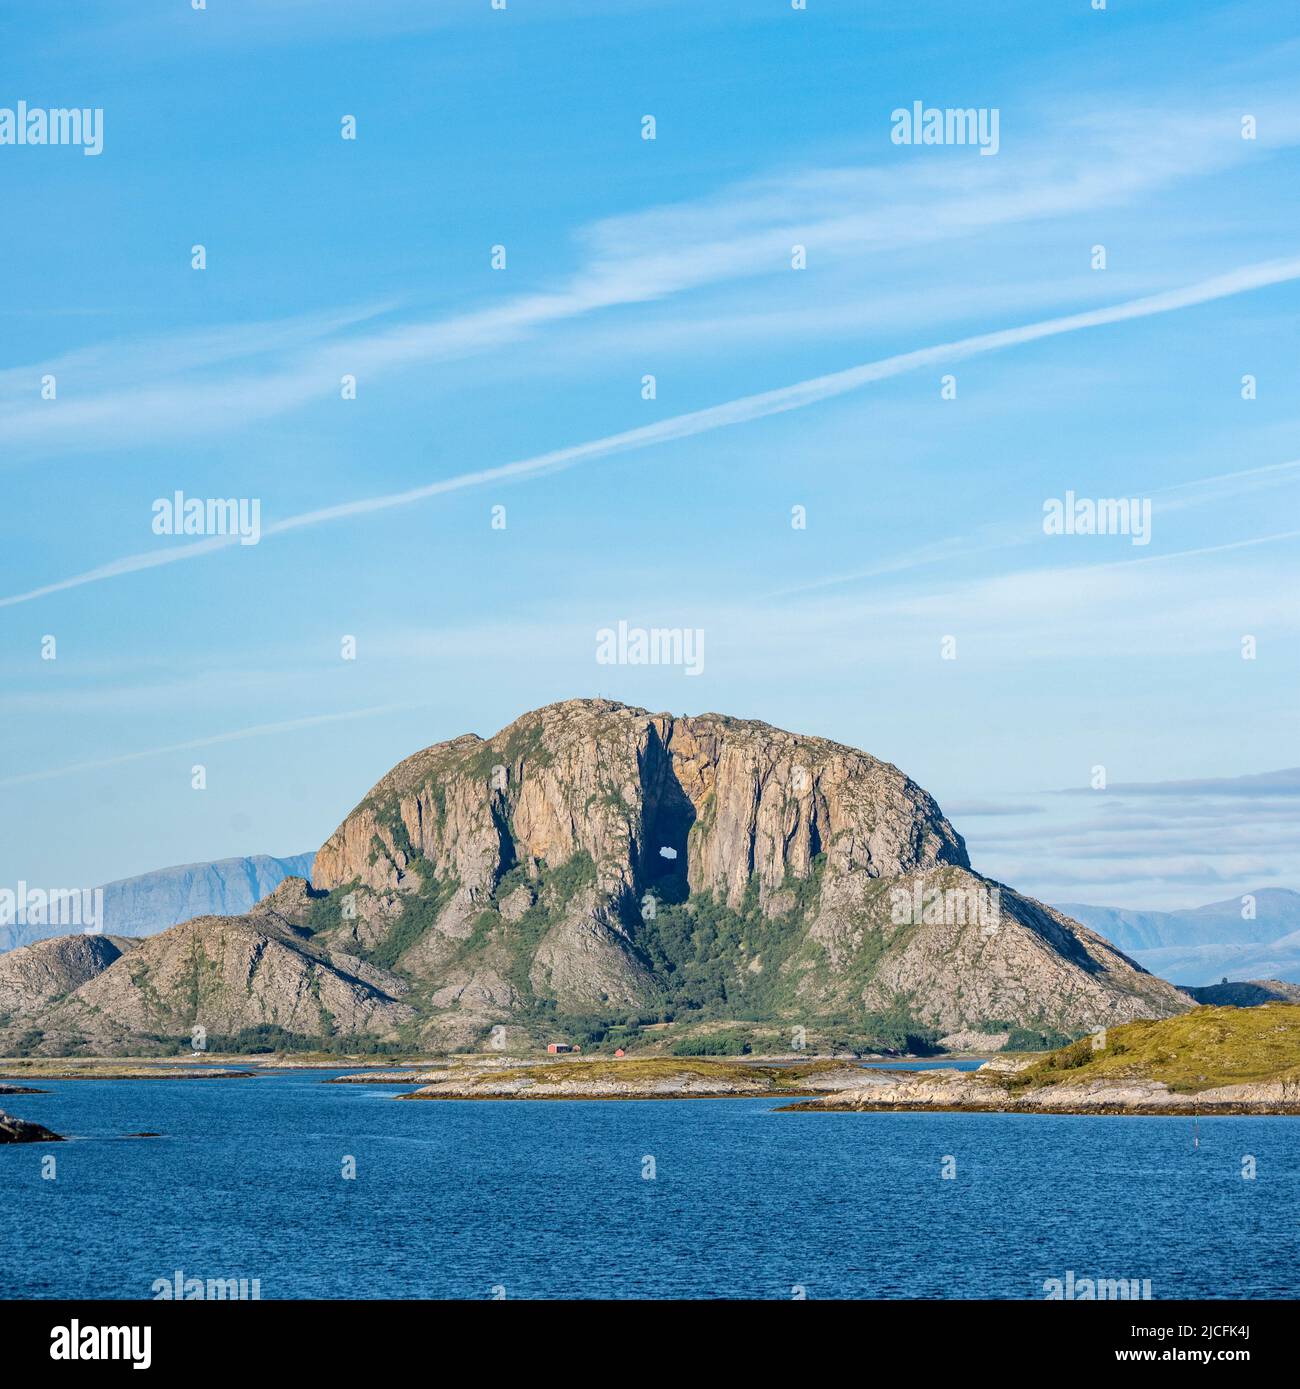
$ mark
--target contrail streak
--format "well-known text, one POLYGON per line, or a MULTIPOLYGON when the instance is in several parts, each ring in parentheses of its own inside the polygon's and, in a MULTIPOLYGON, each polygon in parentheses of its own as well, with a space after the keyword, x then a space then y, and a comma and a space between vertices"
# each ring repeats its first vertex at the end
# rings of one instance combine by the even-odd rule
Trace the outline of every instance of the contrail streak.
POLYGON ((29 772, 0 779, 0 788, 47 780, 70 774, 92 771, 171 753, 198 749, 270 734, 289 732, 378 715, 432 707, 429 701, 376 706, 330 714, 323 714, 264 724, 104 758, 29 772))
MULTIPOLYGON (((442 494, 564 469, 590 460, 684 438, 802 408, 885 379, 922 368, 1086 329, 1162 314, 1300 278, 1300 257, 1248 266, 1191 285, 1102 308, 982 334, 897 355, 673 417, 648 425, 495 467, 470 472, 403 491, 341 503, 292 516, 262 527, 264 537, 412 504, 442 494)), ((61 591, 161 565, 199 557, 238 542, 239 536, 220 536, 177 547, 136 554, 29 591, 0 598, 0 608, 24 603, 61 591)))

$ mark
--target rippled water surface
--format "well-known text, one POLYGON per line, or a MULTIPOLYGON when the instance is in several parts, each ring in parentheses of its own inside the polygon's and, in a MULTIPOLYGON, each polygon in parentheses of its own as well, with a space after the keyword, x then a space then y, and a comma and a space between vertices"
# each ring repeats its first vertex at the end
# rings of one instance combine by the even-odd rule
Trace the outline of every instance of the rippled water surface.
POLYGON ((244 1080, 48 1081, 49 1094, 4 1097, 4 1108, 76 1139, 65 1144, 0 1146, 0 1296, 150 1296, 154 1279, 186 1276, 259 1278, 263 1298, 328 1297, 524 1297, 790 1297, 797 1286, 811 1297, 1042 1297, 1046 1278, 1150 1278, 1154 1297, 1280 1297, 1300 1294, 1300 1119, 1202 1118, 1199 1150, 1184 1118, 778 1113, 772 1100, 396 1102, 397 1087, 322 1084, 328 1072, 279 1072, 244 1080), (57 1180, 41 1179, 44 1156, 57 1157, 57 1180), (1243 1180, 1243 1156, 1254 1156, 1257 1179, 1243 1180), (156 1140, 121 1137, 140 1129, 161 1131, 156 1140), (355 1158, 356 1180, 342 1179, 345 1158, 355 1158), (955 1178, 942 1178, 946 1158, 955 1159, 955 1178))

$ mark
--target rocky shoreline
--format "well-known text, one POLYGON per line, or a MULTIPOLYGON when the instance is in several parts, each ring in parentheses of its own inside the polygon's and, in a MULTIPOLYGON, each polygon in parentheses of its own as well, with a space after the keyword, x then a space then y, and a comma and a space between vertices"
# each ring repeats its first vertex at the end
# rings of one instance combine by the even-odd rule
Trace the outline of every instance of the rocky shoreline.
MULTIPOLYGON (((778 1112, 908 1112, 1168 1116, 1257 1115, 1300 1116, 1300 1079, 1286 1078, 1218 1086, 1197 1091, 1174 1090, 1161 1080, 1114 1078, 1027 1085, 1016 1076, 1028 1063, 996 1058, 975 1071, 940 1068, 925 1071, 873 1070, 831 1059, 781 1064, 712 1058, 566 1059, 527 1061, 503 1058, 457 1057, 426 1068, 371 1070, 329 1078, 326 1084, 373 1084, 411 1088, 394 1097, 403 1100, 664 1100, 766 1097, 784 1101, 778 1112)), ((247 1078, 253 1071, 198 1072, 131 1068, 98 1072, 90 1068, 51 1078, 247 1078)), ((46 1128, 0 1113, 0 1143, 62 1141, 46 1128)), ((27 1087, 3 1086, 4 1093, 44 1093, 27 1087)))
MULTIPOLYGON (((47 1080, 171 1080, 252 1078, 255 1071, 240 1069, 223 1069, 201 1070, 153 1065, 123 1065, 119 1063, 68 1065, 51 1061, 32 1068, 29 1073, 32 1077, 47 1080)), ((0 1084, 0 1093, 41 1093, 43 1092, 0 1084)))
POLYGON ((1300 1081, 1285 1079, 1220 1086, 1193 1092, 1171 1090, 1163 1081, 1143 1079, 1103 1079, 1020 1088, 1015 1083, 1016 1069, 993 1062, 973 1072, 938 1069, 922 1073, 892 1072, 865 1073, 870 1079, 848 1091, 804 1101, 784 1108, 801 1112, 970 1112, 1023 1114, 1226 1115, 1300 1115, 1300 1081))
POLYGON ((828 1059, 780 1064, 706 1058, 645 1057, 641 1058, 526 1061, 503 1059, 464 1058, 422 1071, 369 1072, 333 1078, 330 1084, 379 1084, 417 1086, 397 1098, 408 1100, 453 1099, 612 1099, 677 1099, 773 1096, 795 1098, 835 1092, 860 1085, 862 1072, 856 1065, 828 1059))
MULTIPOLYGON (((684 1056, 649 1051, 510 1055, 500 1051, 415 1056, 385 1064, 368 1057, 349 1058, 356 1069, 321 1078, 323 1084, 384 1085, 406 1100, 601 1100, 763 1098, 783 1110, 822 1112, 888 1111, 1098 1115, 1300 1115, 1300 1005, 1273 1002, 1253 1008, 1203 1007, 1176 1018, 1126 1024, 1078 1039, 1051 1052, 993 1055, 972 1071, 941 1064, 930 1069, 871 1068, 845 1055, 684 1056)), ((221 1066, 206 1058, 184 1058, 162 1065, 133 1060, 28 1058, 0 1064, 0 1074, 23 1079, 243 1079, 308 1060, 313 1070, 324 1057, 226 1057, 221 1066)), ((29 1087, 0 1084, 0 1090, 23 1092, 29 1087)))
POLYGON ((43 1143, 64 1141, 61 1136, 36 1123, 19 1119, 0 1110, 0 1144, 33 1143, 43 1143))
POLYGON ((1033 1114, 1224 1115, 1300 1115, 1300 1078, 1282 1077, 1190 1090, 1150 1078, 1066 1076, 1043 1082, 1032 1061, 997 1056, 972 1072, 943 1067, 919 1071, 871 1069, 836 1059, 789 1062, 715 1058, 550 1058, 543 1060, 458 1056, 427 1067, 367 1071, 330 1078, 329 1084, 376 1084, 410 1088, 395 1098, 406 1100, 668 1099, 762 1097, 792 1101, 780 1106, 782 1112, 955 1112, 1033 1114))

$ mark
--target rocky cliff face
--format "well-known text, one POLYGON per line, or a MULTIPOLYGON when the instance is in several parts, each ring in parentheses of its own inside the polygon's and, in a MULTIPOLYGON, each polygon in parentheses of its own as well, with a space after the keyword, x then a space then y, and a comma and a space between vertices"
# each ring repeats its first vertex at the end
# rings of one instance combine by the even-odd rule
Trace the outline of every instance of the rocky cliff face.
POLYGON ((289 881, 248 917, 194 920, 149 941, 70 995, 44 1019, 66 1033, 105 1018, 138 1034, 271 1023, 296 1031, 360 1031, 426 1046, 475 1044, 495 1025, 554 1026, 557 1017, 632 1013, 769 1020, 783 1028, 829 1021, 851 1030, 885 1014, 944 1032, 1024 1027, 1069 1030, 1179 1012, 1191 1001, 1073 921, 973 872, 962 840, 929 795, 896 768, 849 747, 718 714, 677 718, 601 700, 573 700, 529 713, 487 741, 470 734, 416 753, 382 779, 321 847, 314 864, 315 893, 289 881))
POLYGON ((600 700, 573 700, 526 715, 486 742, 470 734, 416 754, 389 773, 321 848, 315 861, 315 883, 327 889, 355 881, 378 891, 400 887, 412 857, 424 858, 440 878, 455 877, 465 892, 490 890, 506 869, 527 860, 558 865, 583 852, 600 867, 599 885, 604 892, 630 891, 665 874, 663 848, 686 861, 691 890, 715 892, 736 907, 755 876, 765 897, 790 877, 809 877, 814 857, 824 851, 836 875, 858 872, 877 878, 948 863, 969 867, 964 844, 929 796, 894 767, 841 745, 719 715, 675 718, 600 700))
POLYGON ((928 794, 895 768, 850 747, 720 715, 675 718, 600 700, 574 700, 528 714, 487 741, 468 735, 415 754, 381 780, 316 855, 315 883, 350 901, 349 939, 362 951, 396 939, 424 902, 426 927, 390 958, 399 969, 440 980, 434 1004, 485 1021, 541 999, 573 1013, 653 1006, 694 974, 707 973, 710 1006, 740 1006, 787 1021, 905 1009, 919 1022, 947 1031, 994 1022, 1070 1029, 1180 1011, 1189 1001, 1066 917, 972 873, 963 841, 928 794), (688 942, 703 921, 712 940, 688 942), (979 904, 1000 899, 996 922, 979 904))

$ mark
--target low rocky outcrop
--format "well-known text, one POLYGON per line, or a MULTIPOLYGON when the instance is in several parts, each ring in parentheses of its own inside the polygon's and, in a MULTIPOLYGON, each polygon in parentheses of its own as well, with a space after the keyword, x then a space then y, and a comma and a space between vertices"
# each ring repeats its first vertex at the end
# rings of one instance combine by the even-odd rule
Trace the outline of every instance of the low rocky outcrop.
POLYGON ((995 1058, 974 1072, 945 1068, 919 1072, 868 1071, 852 1090, 800 1107, 812 1109, 996 1111, 1010 1113, 1210 1114, 1261 1114, 1300 1115, 1300 1005, 1273 1003, 1256 1008, 1206 1007, 1172 1019, 1119 1026, 1039 1057, 995 1058))
POLYGON ((987 1032, 965 1029, 939 1038, 939 1045, 947 1052, 968 1052, 982 1054, 999 1051, 1007 1046, 1011 1038, 1011 1031, 987 1032))
POLYGON ((63 1141, 61 1137, 39 1124, 19 1119, 0 1110, 0 1144, 23 1143, 43 1143, 63 1141))
POLYGON ((1173 1091, 1166 1083, 1149 1079, 1099 1080, 1028 1090, 1009 1089, 998 1077, 946 1069, 912 1073, 878 1072, 866 1083, 823 1099, 811 1100, 797 1107, 805 1110, 880 1111, 928 1110, 1013 1113, 1185 1115, 1240 1114, 1300 1114, 1300 1080, 1281 1080, 1217 1087, 1191 1093, 1173 1091))
MULTIPOLYGON (((429 1075, 404 1077, 420 1087, 398 1098, 413 1100, 430 1099, 591 1099, 671 1099, 809 1095, 853 1089, 860 1081, 860 1069, 827 1060, 778 1065, 711 1058, 652 1057, 617 1059, 563 1059, 535 1063, 470 1061, 453 1064, 429 1075)), ((354 1082, 374 1077, 347 1077, 354 1082)))

